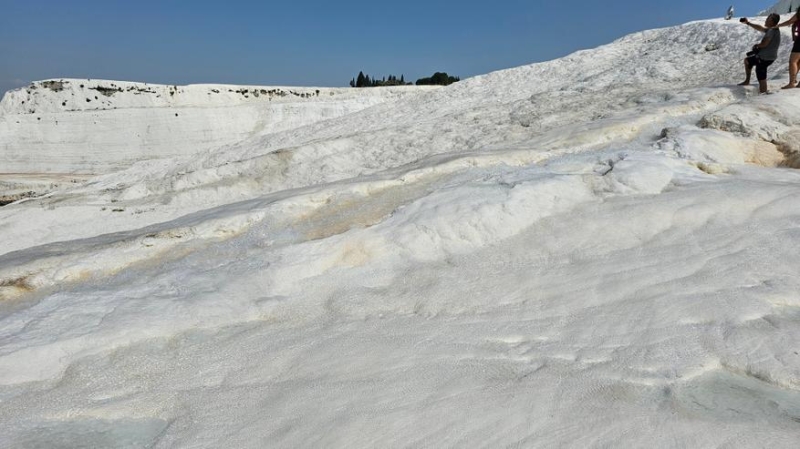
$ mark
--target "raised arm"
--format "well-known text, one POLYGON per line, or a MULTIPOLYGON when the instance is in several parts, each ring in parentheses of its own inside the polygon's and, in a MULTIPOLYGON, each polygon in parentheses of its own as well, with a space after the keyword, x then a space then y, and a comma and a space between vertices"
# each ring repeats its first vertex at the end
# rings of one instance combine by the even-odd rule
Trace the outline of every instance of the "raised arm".
POLYGON ((755 23, 751 23, 747 18, 745 18, 741 20, 743 24, 748 25, 753 29, 757 31, 762 31, 760 32, 765 33, 767 32, 767 28, 763 26, 759 25, 755 23))
POLYGON ((777 25, 776 27, 778 28, 791 25, 798 21, 798 17, 797 14, 796 14, 791 17, 791 18, 784 22, 777 25))
POLYGON ((766 32, 767 28, 763 26, 756 24, 751 23, 747 18, 743 18, 739 21, 761 32, 766 32))

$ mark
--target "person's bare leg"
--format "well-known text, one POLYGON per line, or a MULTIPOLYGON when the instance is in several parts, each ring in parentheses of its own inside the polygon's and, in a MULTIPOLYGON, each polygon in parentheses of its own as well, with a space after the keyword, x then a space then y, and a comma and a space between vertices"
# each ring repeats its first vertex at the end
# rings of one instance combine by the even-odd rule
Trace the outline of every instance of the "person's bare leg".
POLYGON ((800 71, 800 53, 792 53, 790 60, 790 80, 797 82, 797 76, 800 71))
POLYGON ((782 88, 784 89, 789 89, 797 87, 797 75, 800 68, 800 53, 792 53, 789 64, 790 79, 788 84, 782 88))
MULTIPOLYGON (((794 78, 790 78, 796 80, 797 78, 798 73, 800 73, 800 53, 794 53, 793 52, 792 57, 793 58, 795 63, 794 66, 794 78)), ((790 76, 791 74, 791 67, 790 69, 790 76)))
POLYGON ((768 93, 768 86, 766 78, 765 80, 759 80, 759 91, 761 94, 768 93))
POLYGON ((745 59, 744 62, 746 77, 745 81, 737 85, 742 86, 748 86, 750 83, 752 71, 752 67, 747 59, 745 59))

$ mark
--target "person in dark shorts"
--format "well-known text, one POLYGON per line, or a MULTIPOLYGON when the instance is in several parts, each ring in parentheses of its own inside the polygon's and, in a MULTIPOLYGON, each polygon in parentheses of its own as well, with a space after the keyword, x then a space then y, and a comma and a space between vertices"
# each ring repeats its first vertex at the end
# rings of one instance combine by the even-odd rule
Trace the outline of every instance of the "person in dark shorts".
POLYGON ((776 28, 780 20, 780 15, 773 13, 768 16, 764 26, 750 23, 747 18, 740 19, 741 22, 765 34, 761 42, 753 47, 753 51, 749 52, 746 59, 744 61, 746 77, 745 81, 738 85, 745 86, 750 84, 752 69, 756 68, 756 75, 759 82, 759 91, 762 95, 768 93, 767 78, 767 69, 777 58, 780 45, 781 37, 780 31, 776 28))
POLYGON ((800 70, 800 8, 789 20, 777 25, 778 28, 790 25, 792 26, 793 47, 791 53, 789 65, 789 70, 790 76, 789 83, 782 89, 788 89, 797 87, 797 75, 800 70))

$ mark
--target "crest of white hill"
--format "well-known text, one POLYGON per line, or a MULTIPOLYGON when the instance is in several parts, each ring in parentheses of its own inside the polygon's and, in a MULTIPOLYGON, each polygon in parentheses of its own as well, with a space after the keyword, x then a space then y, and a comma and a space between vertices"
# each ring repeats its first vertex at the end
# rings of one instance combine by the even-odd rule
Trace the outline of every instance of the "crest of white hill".
MULTIPOLYGON (((204 127, 217 125, 229 141, 157 159, 137 155, 110 172, 70 189, 0 207, 0 440, 12 447, 91 446, 183 447, 432 446, 509 447, 796 447, 800 404, 799 307, 800 173, 778 166, 792 164, 800 143, 800 90, 757 97, 753 88, 740 88, 743 55, 762 35, 737 22, 719 19, 632 34, 607 45, 555 60, 475 77, 449 87, 364 101, 382 91, 347 90, 356 107, 282 121, 280 109, 233 92, 229 98, 203 87, 178 106, 166 85, 150 96, 152 117, 129 108, 64 111, 58 85, 40 83, 3 100, 0 131, 13 142, 0 155, 24 169, 31 161, 13 141, 58 153, 60 142, 101 116, 139 128, 169 123, 164 139, 199 139, 204 127), (224 106, 251 108, 252 122, 240 128, 224 117, 224 106), (35 104, 42 123, 21 104, 35 104), (194 125, 179 119, 194 113, 194 125)), ((790 41, 786 33, 779 59, 771 69, 771 86, 785 83, 790 41)), ((320 106, 313 100, 294 106, 290 115, 320 106)), ((146 101, 118 90, 109 100, 146 101)))
MULTIPOLYGON (((561 59, 488 74, 463 81, 442 90, 418 91, 355 89, 318 94, 312 89, 289 114, 280 104, 244 96, 251 88, 201 86, 181 88, 108 82, 108 97, 96 85, 73 80, 63 86, 51 82, 36 89, 22 89, 5 96, 0 113, 4 166, 13 165, 16 172, 35 173, 45 163, 48 172, 69 173, 76 163, 116 166, 126 162, 130 168, 98 178, 72 191, 66 198, 94 197, 94 204, 105 204, 103 222, 107 233, 140 227, 235 201, 255 199, 275 192, 305 188, 367 176, 386 176, 434 161, 481 155, 514 154, 519 163, 602 148, 614 142, 625 146, 645 135, 658 135, 666 125, 690 122, 724 105, 740 101, 745 90, 729 86, 742 79, 741 57, 760 35, 735 21, 713 20, 636 33, 595 49, 581 51, 561 59), (142 154, 124 155, 128 136, 137 144, 142 140, 131 135, 160 128, 156 142, 165 152, 171 142, 181 149, 180 154, 168 153, 173 158, 141 162, 142 154), (116 139, 116 152, 97 144, 91 157, 82 156, 87 139, 116 139), (94 88, 99 102, 121 101, 119 109, 104 110, 84 100, 85 90, 94 88), (117 130, 127 129, 122 140, 113 132, 90 133, 95 121, 102 121, 117 130), (64 99, 74 94, 80 101, 76 111, 62 111, 64 99), (322 104, 338 97, 349 99, 326 113, 322 104), (132 218, 124 214, 106 214, 110 210, 125 210, 124 204, 139 212, 132 218), (245 110, 249 118, 243 128, 236 110, 245 110), (43 114, 26 112, 23 104, 45 110, 43 114), (140 88, 155 91, 143 97, 140 88), (149 102, 142 113, 141 101, 149 102), (39 152, 28 151, 37 144, 39 152)), ((6 224, 6 235, 16 235, 1 250, 13 251, 31 244, 91 236, 93 227, 77 225, 95 221, 93 214, 75 213, 65 219, 77 221, 74 226, 44 227, 37 219, 6 224)), ((780 59, 773 67, 774 77, 784 77, 790 39, 784 39, 780 59)), ((58 202, 63 208, 73 204, 61 197, 58 202)), ((87 207, 79 199, 74 207, 87 207)))
POLYGON ((5 172, 36 174, 102 174, 120 170, 138 161, 172 157, 183 158, 208 150, 214 150, 246 139, 257 133, 273 133, 356 112, 382 102, 428 90, 420 87, 407 88, 363 89, 206 85, 172 86, 101 80, 60 79, 38 82, 7 93, 0 104, 0 165, 5 172))
POLYGON ((760 14, 765 15, 773 13, 784 14, 788 14, 797 11, 800 6, 800 0, 782 0, 770 8, 760 14))

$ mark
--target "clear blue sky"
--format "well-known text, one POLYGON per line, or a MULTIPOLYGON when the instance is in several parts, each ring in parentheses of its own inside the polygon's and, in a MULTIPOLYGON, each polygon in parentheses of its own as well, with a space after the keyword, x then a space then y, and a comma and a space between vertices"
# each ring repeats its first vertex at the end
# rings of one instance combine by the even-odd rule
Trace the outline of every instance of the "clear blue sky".
POLYGON ((373 76, 404 75, 410 82, 439 70, 464 78, 500 69, 556 58, 580 49, 595 47, 634 31, 674 25, 692 20, 722 16, 732 1, 740 14, 755 15, 778 0, 667 0, 661 1, 625 0, 608 1, 590 0, 466 0, 446 2, 410 0, 367 2, 339 2, 328 0, 274 0, 182 1, 160 0, 127 1, 117 0, 0 0, 0 93, 33 80, 64 77, 114 79, 168 84, 217 83, 313 86, 344 86, 361 70, 373 76))

